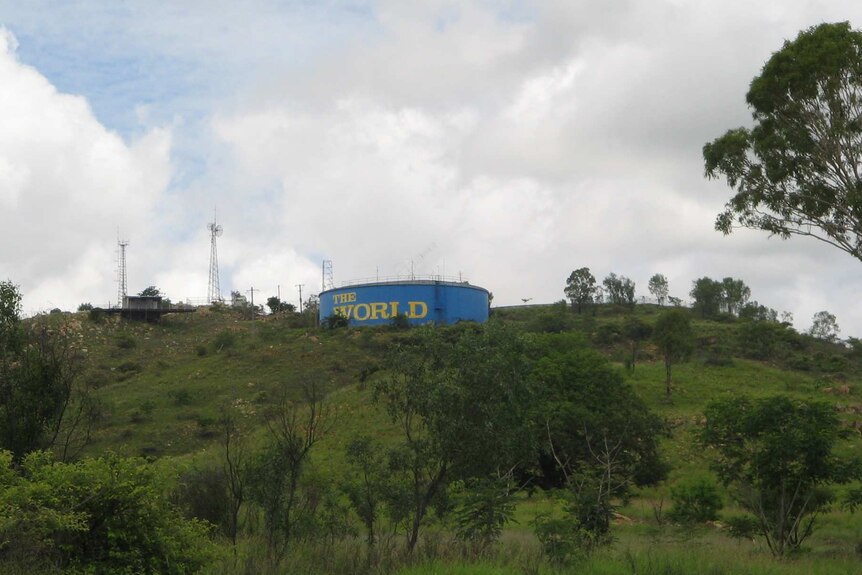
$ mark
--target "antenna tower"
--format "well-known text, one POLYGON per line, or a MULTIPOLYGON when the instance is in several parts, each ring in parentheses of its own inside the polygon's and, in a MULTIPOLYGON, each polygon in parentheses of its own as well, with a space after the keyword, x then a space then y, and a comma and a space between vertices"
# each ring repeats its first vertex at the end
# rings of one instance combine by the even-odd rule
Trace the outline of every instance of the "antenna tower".
POLYGON ((322 263, 322 291, 334 288, 333 271, 333 266, 331 260, 324 260, 322 263))
POLYGON ((117 240, 118 250, 117 254, 118 262, 117 272, 118 292, 118 307, 122 307, 125 298, 127 294, 127 278, 126 255, 126 248, 129 244, 129 240, 121 240, 118 233, 118 242, 117 240))
POLYGON ((214 221, 208 224, 208 228, 211 236, 211 249, 209 269, 209 276, 207 302, 223 302, 220 291, 217 252, 217 243, 216 238, 222 235, 223 230, 222 226, 217 224, 214 211, 214 221))

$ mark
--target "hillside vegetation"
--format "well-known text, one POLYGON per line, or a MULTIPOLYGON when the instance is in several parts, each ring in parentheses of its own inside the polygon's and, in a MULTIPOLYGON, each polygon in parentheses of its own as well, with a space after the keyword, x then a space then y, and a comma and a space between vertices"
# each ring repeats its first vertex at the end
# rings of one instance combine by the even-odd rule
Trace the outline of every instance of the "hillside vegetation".
MULTIPOLYGON (((663 307, 592 305, 579 314, 561 304, 495 309, 489 326, 476 340, 463 325, 437 329, 440 338, 424 329, 366 328, 362 329, 301 327, 287 314, 250 319, 225 308, 164 317, 160 324, 146 324, 80 314, 36 318, 64 328, 85 358, 79 379, 92 391, 97 419, 80 457, 143 457, 157 473, 157 487, 183 514, 213 523, 204 571, 231 573, 275 572, 532 573, 564 571, 575 573, 855 573, 862 568, 862 516, 840 505, 840 495, 853 492, 854 482, 840 488, 837 501, 818 515, 814 532, 789 560, 775 561, 760 536, 742 529, 734 492, 710 473, 710 455, 699 440, 709 402, 720 398, 785 396, 795 400, 827 402, 849 440, 838 443, 838 456, 850 459, 862 448, 862 350, 854 346, 814 339, 777 322, 745 322, 727 314, 710 320, 692 316, 692 351, 687 361, 676 361, 670 388, 661 351, 649 337, 633 338, 628 327, 634 318, 652 329, 663 307), (493 346, 509 344, 508 333, 523 344, 531 382, 559 380, 565 393, 565 364, 591 370, 592 391, 578 402, 594 402, 596 413, 627 409, 626 388, 656 416, 658 452, 667 467, 652 471, 655 481, 635 481, 610 495, 610 529, 600 540, 566 540, 554 527, 574 505, 553 462, 509 478, 508 501, 474 514, 489 531, 462 536, 474 484, 455 480, 445 493, 436 493, 418 519, 407 506, 400 517, 382 503, 377 516, 362 516, 361 494, 383 497, 371 491, 370 464, 388 447, 402 445, 405 422, 392 411, 398 400, 408 405, 425 387, 410 388, 397 400, 385 383, 399 373, 406 379, 436 368, 466 380, 477 377, 465 364, 437 362, 444 346, 463 340, 480 347, 489 362, 475 371, 497 370, 507 356, 493 346), (245 484, 244 502, 230 521, 230 446, 246 460, 233 460, 272 474, 296 472, 297 492, 267 493, 262 485, 245 484), (716 493, 722 507, 710 520, 682 520, 670 511, 701 477, 704 491, 716 493), (287 496, 315 511, 313 515, 267 516, 266 499, 287 496), (412 518, 422 525, 415 552, 405 553, 402 542, 412 534, 397 523, 412 518), (275 462, 293 447, 303 465, 279 470, 275 462), (625 386, 615 399, 601 397, 617 379, 625 386), (571 359, 537 370, 546 354, 571 359), (591 348, 606 358, 610 369, 592 364, 591 348), (310 438, 304 422, 320 422, 310 438), (281 439, 282 452, 274 451, 273 437, 281 439), (366 538, 373 537, 374 553, 366 550, 366 538), (308 419, 307 405, 319 410, 308 419), (286 531, 284 520, 297 522, 286 531)), ((509 450, 508 431, 502 427, 489 436, 494 441, 468 456, 474 463, 493 452, 509 450)), ((454 442, 483 433, 480 428, 459 427, 467 416, 448 422, 454 442)), ((431 448, 423 444, 409 453, 428 456, 421 472, 433 476, 431 448)), ((456 389, 445 405, 472 401, 456 389)), ((469 464, 456 458, 446 463, 449 474, 469 464)), ((542 422, 542 411, 518 413, 517 417, 542 422)), ((437 400, 417 406, 416 417, 435 418, 422 410, 437 400)), ((505 417, 508 403, 502 401, 492 417, 505 417)), ((49 572, 58 564, 49 562, 39 568, 49 572)), ((575 479, 584 469, 571 467, 575 479)))

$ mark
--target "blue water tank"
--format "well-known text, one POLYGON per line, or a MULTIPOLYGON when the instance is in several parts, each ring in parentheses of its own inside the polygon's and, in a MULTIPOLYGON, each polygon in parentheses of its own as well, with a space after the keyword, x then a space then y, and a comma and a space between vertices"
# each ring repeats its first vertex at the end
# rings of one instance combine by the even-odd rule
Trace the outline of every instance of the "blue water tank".
POLYGON ((319 296, 319 320, 334 315, 340 315, 347 318, 350 326, 389 325, 397 314, 405 314, 410 324, 419 325, 431 323, 439 325, 452 324, 462 321, 487 322, 489 310, 489 290, 468 283, 431 280, 405 280, 359 284, 323 291, 319 296))

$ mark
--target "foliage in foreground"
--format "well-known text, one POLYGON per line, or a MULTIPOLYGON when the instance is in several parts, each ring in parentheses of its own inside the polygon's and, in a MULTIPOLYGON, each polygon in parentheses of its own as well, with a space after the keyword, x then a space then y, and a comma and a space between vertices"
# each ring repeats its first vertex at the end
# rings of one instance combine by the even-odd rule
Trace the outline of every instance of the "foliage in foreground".
POLYGON ((22 296, 17 286, 7 281, 0 281, 0 449, 10 449, 16 461, 20 461, 27 453, 36 449, 55 448, 63 459, 74 456, 88 442, 98 407, 92 398, 91 389, 81 381, 80 374, 83 367, 82 353, 67 325, 44 318, 24 324, 20 316, 22 296))
POLYGON ((15 565, 25 572, 56 568, 105 573, 149 573, 182 574, 195 572, 212 560, 214 550, 208 538, 206 523, 185 518, 168 501, 163 492, 165 478, 156 473, 144 460, 120 458, 112 455, 71 464, 54 461, 50 453, 35 451, 25 457, 20 469, 12 467, 12 453, 0 450, 0 559, 6 566, 15 565))
POLYGON ((862 471, 859 461, 839 458, 834 451, 839 440, 846 435, 832 406, 822 402, 793 400, 782 395, 754 400, 738 397, 714 401, 706 409, 707 422, 700 439, 713 455, 713 467, 723 482, 734 488, 734 495, 740 505, 756 517, 760 532, 773 554, 779 556, 798 550, 804 541, 812 534, 817 516, 828 508, 835 498, 829 485, 847 483, 859 478, 862 471))

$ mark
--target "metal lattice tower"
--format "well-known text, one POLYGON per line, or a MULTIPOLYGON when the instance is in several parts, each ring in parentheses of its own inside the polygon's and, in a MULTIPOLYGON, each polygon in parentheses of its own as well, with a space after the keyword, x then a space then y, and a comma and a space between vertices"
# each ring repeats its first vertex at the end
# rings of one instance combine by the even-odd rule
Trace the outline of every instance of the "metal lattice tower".
POLYGON ((118 262, 117 272, 118 294, 118 307, 122 307, 125 298, 127 294, 127 278, 126 255, 126 248, 129 244, 128 240, 120 240, 118 235, 118 250, 117 254, 118 262))
POLYGON ((223 230, 221 225, 217 225, 214 213, 214 221, 207 225, 211 235, 211 249, 209 269, 209 276, 207 302, 223 302, 220 291, 217 252, 217 243, 216 238, 222 235, 223 230))
POLYGON ((334 288, 333 269, 332 260, 324 260, 322 263, 322 291, 334 288))

